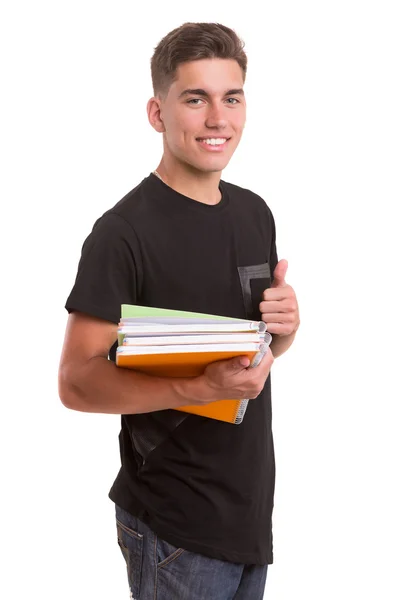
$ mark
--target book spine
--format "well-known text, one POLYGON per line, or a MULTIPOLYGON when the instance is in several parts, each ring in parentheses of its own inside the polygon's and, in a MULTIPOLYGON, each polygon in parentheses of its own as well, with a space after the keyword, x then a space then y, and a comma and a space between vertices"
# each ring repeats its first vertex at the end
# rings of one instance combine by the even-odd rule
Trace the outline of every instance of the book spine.
MULTIPOLYGON (((256 354, 249 368, 254 368, 258 366, 266 353, 268 349, 268 344, 263 342, 260 346, 259 352, 256 354)), ((239 424, 242 422, 248 405, 249 399, 243 399, 240 403, 237 414, 235 419, 234 424, 239 424)))
POLYGON ((262 344, 261 342, 260 348, 256 355, 255 355, 251 364, 250 363, 250 368, 254 368, 258 366, 265 355, 267 353, 269 345, 268 344, 263 342, 262 344))
POLYGON ((245 400, 241 400, 237 414, 235 419, 234 424, 239 424, 243 421, 244 415, 246 411, 249 400, 247 399, 243 399, 245 400))

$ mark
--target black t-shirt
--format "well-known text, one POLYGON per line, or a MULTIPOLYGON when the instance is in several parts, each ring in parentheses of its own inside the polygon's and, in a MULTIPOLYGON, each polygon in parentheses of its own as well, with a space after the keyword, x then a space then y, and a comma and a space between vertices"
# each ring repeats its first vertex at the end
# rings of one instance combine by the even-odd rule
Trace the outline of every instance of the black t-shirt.
MULTIPOLYGON (((260 320, 259 304, 263 290, 270 286, 277 260, 274 217, 264 201, 249 190, 220 181, 222 197, 217 205, 209 205, 193 200, 173 190, 151 173, 134 189, 98 219, 84 243, 75 283, 66 304, 67 311, 77 310, 115 323, 119 322, 121 304, 127 303, 260 320)), ((121 415, 120 450, 121 468, 109 493, 111 500, 144 521, 162 538, 176 546, 212 557, 233 562, 252 564, 272 563, 272 516, 275 478, 275 466, 271 417, 271 375, 257 398, 250 400, 242 424, 235 425, 170 409, 143 414, 121 415)), ((110 359, 115 360, 116 343, 110 350, 110 359)))

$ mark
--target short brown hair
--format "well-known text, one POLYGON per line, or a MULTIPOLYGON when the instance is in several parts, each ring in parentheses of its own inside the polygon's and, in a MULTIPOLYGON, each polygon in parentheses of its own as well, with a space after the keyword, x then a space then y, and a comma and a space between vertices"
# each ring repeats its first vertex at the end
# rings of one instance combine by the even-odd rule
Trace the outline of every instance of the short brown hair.
POLYGON ((166 94, 176 77, 177 69, 180 63, 208 58, 235 59, 242 70, 244 81, 246 76, 247 66, 247 57, 244 51, 244 43, 232 29, 218 23, 194 23, 188 22, 168 33, 158 44, 151 59, 151 72, 154 94, 166 94))

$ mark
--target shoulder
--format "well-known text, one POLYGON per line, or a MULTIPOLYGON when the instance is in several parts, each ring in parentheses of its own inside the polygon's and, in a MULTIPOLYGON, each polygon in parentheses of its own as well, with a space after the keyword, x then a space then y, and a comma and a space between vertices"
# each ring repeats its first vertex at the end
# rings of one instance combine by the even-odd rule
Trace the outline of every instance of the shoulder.
POLYGON ((147 195, 146 190, 146 185, 149 178, 145 178, 135 187, 100 216, 96 220, 93 225, 91 233, 91 237, 116 236, 135 235, 135 225, 146 204, 145 199, 147 195))
POLYGON ((258 194, 249 189, 221 180, 221 184, 228 194, 231 201, 235 204, 237 204, 260 213, 269 218, 273 219, 272 211, 265 200, 258 194))
POLYGON ((84 246, 91 246, 101 244, 109 246, 113 246, 117 244, 123 239, 129 240, 136 237, 135 232, 131 224, 121 215, 116 212, 112 209, 108 209, 104 214, 97 218, 93 225, 91 230, 85 240, 84 246))

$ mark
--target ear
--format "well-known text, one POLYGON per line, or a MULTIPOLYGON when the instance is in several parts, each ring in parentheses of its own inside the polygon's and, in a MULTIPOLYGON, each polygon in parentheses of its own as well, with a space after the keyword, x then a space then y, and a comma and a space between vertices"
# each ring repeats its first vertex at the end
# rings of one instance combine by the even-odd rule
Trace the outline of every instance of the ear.
POLYGON ((161 113, 161 100, 157 97, 152 97, 147 104, 147 109, 148 119, 151 125, 157 132, 162 133, 166 131, 162 120, 161 113))

